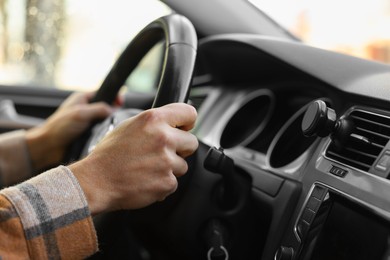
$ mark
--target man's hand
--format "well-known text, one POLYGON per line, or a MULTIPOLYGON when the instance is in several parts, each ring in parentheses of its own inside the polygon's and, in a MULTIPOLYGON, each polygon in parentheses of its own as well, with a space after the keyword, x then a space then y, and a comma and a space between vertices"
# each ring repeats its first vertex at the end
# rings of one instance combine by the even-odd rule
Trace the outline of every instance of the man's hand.
POLYGON ((92 93, 76 93, 67 98, 64 102, 53 115, 48 118, 43 125, 31 129, 27 131, 26 136, 27 143, 32 160, 33 168, 37 170, 60 163, 64 156, 68 145, 87 129, 93 120, 103 119, 109 115, 112 109, 106 104, 102 102, 90 104, 87 103, 93 95, 92 93))
POLYGON ((195 136, 188 132, 193 128, 197 115, 195 108, 185 104, 177 103, 167 105, 160 108, 147 110, 125 121, 102 140, 89 156, 69 167, 77 178, 86 196, 92 214, 119 209, 134 209, 144 207, 158 201, 164 200, 167 196, 175 191, 177 187, 177 177, 181 176, 189 169, 185 159, 198 148, 198 142, 195 136))

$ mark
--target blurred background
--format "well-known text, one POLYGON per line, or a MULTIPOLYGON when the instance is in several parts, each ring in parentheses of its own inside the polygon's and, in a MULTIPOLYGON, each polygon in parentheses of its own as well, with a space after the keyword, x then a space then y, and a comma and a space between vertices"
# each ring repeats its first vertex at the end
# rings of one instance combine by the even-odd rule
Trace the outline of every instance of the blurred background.
MULTIPOLYGON (((122 50, 138 31, 154 19, 163 15, 169 14, 171 10, 159 1, 153 0, 109 0, 0 0, 0 85, 26 85, 50 87, 74 90, 92 90, 97 88, 122 50)), ((333 50, 381 62, 390 63, 390 1, 384 0, 357 1, 353 0, 251 0, 249 1, 290 31, 294 35, 305 43, 322 48, 333 50)), ((144 66, 149 67, 139 78, 137 84, 141 89, 151 85, 149 72, 157 69, 153 57, 146 59, 144 66)))
POLYGON ((255 5, 268 15, 274 19, 304 42, 317 47, 333 50, 352 55, 381 62, 390 63, 390 0, 365 0, 361 1, 351 0, 249 0, 255 5))
MULTIPOLYGON (((116 0, 0 0, 0 84, 7 85, 26 85, 52 87, 74 90, 93 90, 98 87, 121 52, 135 35, 152 20, 171 12, 168 7, 156 0, 128 1, 116 0)), ((148 84, 148 75, 144 75, 144 79, 143 86, 148 84)), ((146 66, 153 66, 153 59, 148 63, 146 59, 146 66)))

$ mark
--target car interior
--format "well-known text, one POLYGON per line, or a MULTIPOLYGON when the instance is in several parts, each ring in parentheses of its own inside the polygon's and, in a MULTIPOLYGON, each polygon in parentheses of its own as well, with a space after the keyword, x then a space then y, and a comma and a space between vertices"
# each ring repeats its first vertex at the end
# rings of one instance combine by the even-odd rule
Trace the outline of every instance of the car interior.
MULTIPOLYGON (((131 73, 154 46, 162 46, 156 90, 152 93, 126 92, 123 106, 109 118, 97 124, 72 147, 67 163, 86 155, 110 128, 143 110, 173 102, 188 102, 198 110, 198 119, 193 132, 199 140, 199 148, 187 161, 190 169, 185 176, 179 178, 179 189, 166 199, 143 209, 108 213, 94 218, 101 250, 90 259, 138 259, 142 260, 259 259, 297 260, 316 259, 388 259, 390 255, 390 90, 390 66, 384 63, 376 62, 310 46, 302 42, 247 1, 239 0, 165 0, 161 1, 173 10, 172 14, 152 22, 135 37, 120 56, 106 77, 96 95, 96 101, 112 102, 131 73)), ((0 128, 2 132, 31 127, 40 123, 51 114, 72 91, 47 88, 1 85, 0 90, 0 128)))

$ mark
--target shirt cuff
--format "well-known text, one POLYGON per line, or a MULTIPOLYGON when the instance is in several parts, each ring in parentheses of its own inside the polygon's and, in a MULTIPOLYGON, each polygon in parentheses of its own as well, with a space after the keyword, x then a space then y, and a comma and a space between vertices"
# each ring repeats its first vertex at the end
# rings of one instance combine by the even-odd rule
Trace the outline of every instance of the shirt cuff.
POLYGON ((4 187, 18 183, 27 179, 32 176, 32 172, 31 159, 28 151, 27 144, 25 138, 25 131, 23 130, 0 134, 0 187, 4 187))
POLYGON ((29 249, 32 258, 36 259, 47 258, 65 259, 76 258, 84 258, 96 252, 97 250, 97 239, 91 216, 85 196, 77 180, 69 168, 63 166, 59 166, 16 186, 2 190, 1 192, 14 206, 21 220, 29 249))

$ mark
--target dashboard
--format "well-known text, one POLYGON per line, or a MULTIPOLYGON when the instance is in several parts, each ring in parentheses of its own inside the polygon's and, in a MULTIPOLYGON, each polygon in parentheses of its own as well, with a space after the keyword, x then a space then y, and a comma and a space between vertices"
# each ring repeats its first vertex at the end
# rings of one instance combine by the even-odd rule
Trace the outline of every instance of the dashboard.
MULTIPOLYGON (((297 42, 262 36, 245 34, 228 34, 204 38, 199 43, 189 102, 197 108, 198 118, 193 131, 199 141, 199 147, 195 154, 187 159, 189 173, 179 178, 178 190, 161 202, 140 210, 119 213, 95 223, 103 252, 128 258, 126 241, 131 241, 147 252, 149 259, 159 260, 174 259, 268 259, 287 260, 326 259, 388 259, 390 255, 390 117, 390 66, 308 46, 297 42), (129 238, 129 231, 122 227, 129 227, 133 235, 129 238), (100 235, 99 226, 103 227, 100 235)), ((127 101, 133 108, 120 111, 99 126, 107 130, 95 129, 97 133, 104 133, 123 120, 139 112, 134 107, 137 101, 148 107, 148 99, 130 95, 127 101)), ((94 142, 102 136, 94 134, 88 147, 93 148, 94 142)))
POLYGON ((198 108, 199 118, 194 131, 200 141, 208 147, 222 147, 225 154, 232 158, 238 171, 243 171, 249 176, 251 184, 251 204, 258 221, 252 222, 255 234, 251 237, 257 246, 256 259, 385 259, 389 256, 390 220, 390 183, 388 179, 390 168, 390 88, 390 66, 314 48, 298 43, 268 37, 236 34, 209 37, 200 42, 197 65, 190 100, 198 108), (309 107, 316 100, 321 100, 334 111, 337 125, 322 137, 314 135, 307 137, 302 134, 302 121, 309 107), (266 233, 261 237, 258 232, 266 233))

